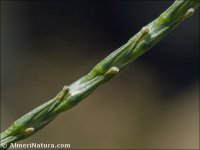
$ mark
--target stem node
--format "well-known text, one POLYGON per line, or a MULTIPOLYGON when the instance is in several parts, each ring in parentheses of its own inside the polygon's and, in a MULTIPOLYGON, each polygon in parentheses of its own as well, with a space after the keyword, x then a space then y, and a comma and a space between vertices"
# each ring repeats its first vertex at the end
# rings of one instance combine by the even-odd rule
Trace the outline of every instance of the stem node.
POLYGON ((35 129, 33 127, 29 127, 31 128, 28 128, 24 131, 26 135, 29 135, 34 133, 35 129))
POLYGON ((189 8, 191 9, 188 9, 184 17, 187 18, 193 15, 195 11, 194 8, 189 8))
POLYGON ((119 68, 118 68, 114 66, 115 67, 111 67, 106 73, 106 75, 110 76, 111 75, 115 75, 119 72, 119 68))

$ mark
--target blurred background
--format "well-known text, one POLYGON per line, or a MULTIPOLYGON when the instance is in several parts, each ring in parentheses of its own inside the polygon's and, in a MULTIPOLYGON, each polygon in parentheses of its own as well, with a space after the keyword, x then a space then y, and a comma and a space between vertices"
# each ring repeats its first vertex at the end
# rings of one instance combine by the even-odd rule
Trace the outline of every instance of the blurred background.
MULTIPOLYGON (((28 143, 32 142, 41 143, 70 143, 72 149, 174 149, 199 149, 199 68, 199 11, 197 10, 194 16, 188 19, 148 52, 134 62, 118 76, 99 88, 77 106, 60 115, 51 123, 36 134, 20 143, 28 143)), ((65 84, 70 84, 89 72, 92 67, 114 50, 123 44, 144 26, 154 19, 162 12, 171 5, 173 1, 56 1, 1 1, 1 130, 5 130, 16 119, 55 96, 65 84)))

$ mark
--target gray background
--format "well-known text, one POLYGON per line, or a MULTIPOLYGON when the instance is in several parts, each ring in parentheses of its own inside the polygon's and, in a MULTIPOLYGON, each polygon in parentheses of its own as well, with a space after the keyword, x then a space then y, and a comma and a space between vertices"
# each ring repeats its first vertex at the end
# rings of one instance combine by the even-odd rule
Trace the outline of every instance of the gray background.
MULTIPOLYGON (((72 109, 60 115, 51 123, 39 132, 21 143, 39 142, 46 143, 70 143, 72 148, 129 148, 136 149, 141 148, 146 149, 195 148, 199 148, 199 81, 198 77, 199 53, 199 10, 193 16, 184 22, 157 45, 133 63, 118 76, 108 83, 100 87, 93 93, 78 105, 72 109)), ((110 1, 106 2, 100 1, 75 1, 45 1, 41 2, 31 1, 2 1, 1 6, 1 130, 6 129, 14 120, 55 96, 60 89, 66 84, 70 84, 87 73, 95 64, 124 43, 144 26, 155 18, 170 5, 173 1, 110 1)))

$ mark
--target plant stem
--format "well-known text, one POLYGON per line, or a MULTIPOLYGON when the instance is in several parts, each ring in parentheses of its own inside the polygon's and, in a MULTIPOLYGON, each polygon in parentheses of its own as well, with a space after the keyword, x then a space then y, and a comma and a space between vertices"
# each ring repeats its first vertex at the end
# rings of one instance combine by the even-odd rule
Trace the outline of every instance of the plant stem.
POLYGON ((63 88, 54 98, 40 106, 34 109, 17 120, 7 129, 1 133, 1 150, 9 148, 10 144, 31 136, 50 122, 60 113, 73 107, 87 96, 93 91, 100 85, 106 82, 112 78, 121 71, 129 64, 148 50, 166 36, 170 31, 184 20, 193 14, 196 7, 198 7, 200 3, 200 0, 176 0, 170 7, 157 18, 146 26, 144 27, 124 45, 116 50, 99 63, 86 75, 72 84, 63 88))

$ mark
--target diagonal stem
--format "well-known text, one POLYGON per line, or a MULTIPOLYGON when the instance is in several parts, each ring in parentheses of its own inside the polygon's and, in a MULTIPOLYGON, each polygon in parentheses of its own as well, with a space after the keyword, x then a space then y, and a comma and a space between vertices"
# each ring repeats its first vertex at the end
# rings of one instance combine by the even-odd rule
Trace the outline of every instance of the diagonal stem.
POLYGON ((38 130, 42 128, 50 122, 60 113, 73 107, 87 96, 92 92, 100 85, 106 82, 112 78, 125 68, 129 64, 134 60, 146 52, 163 38, 175 27, 187 18, 193 14, 195 10, 200 4, 200 0, 176 0, 170 7, 157 18, 153 21, 144 27, 134 36, 125 44, 116 50, 99 63, 86 75, 69 86, 65 86, 54 98, 40 106, 34 109, 17 120, 7 129, 1 133, 1 144, 0 148, 3 150, 9 148, 10 144, 26 138, 37 132, 38 130))

